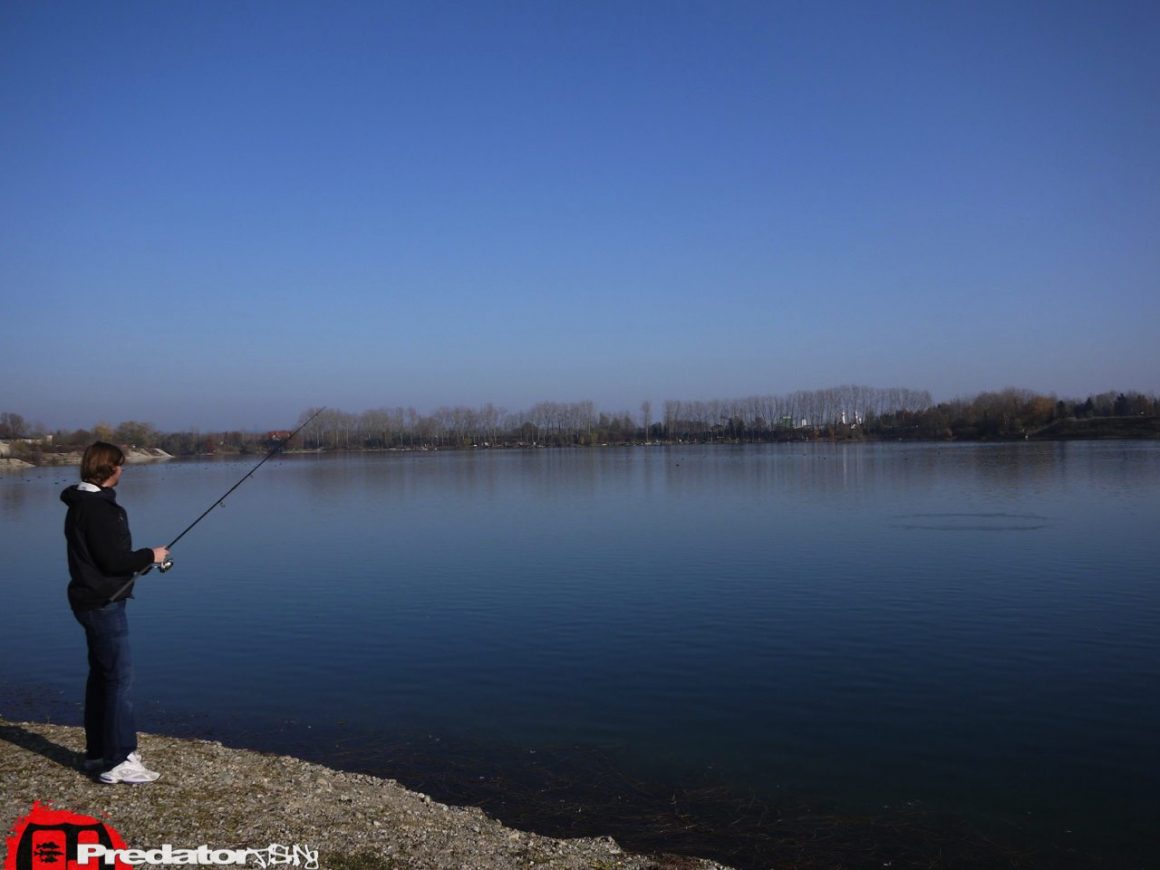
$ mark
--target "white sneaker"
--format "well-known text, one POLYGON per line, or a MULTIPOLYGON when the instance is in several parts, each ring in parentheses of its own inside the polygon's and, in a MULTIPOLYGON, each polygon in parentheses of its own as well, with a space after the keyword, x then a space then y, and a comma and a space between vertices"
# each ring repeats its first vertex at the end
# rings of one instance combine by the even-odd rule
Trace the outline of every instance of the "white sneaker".
POLYGON ((135 752, 129 755, 126 760, 111 769, 100 774, 99 778, 101 782, 108 784, 124 783, 135 784, 149 783, 158 779, 160 774, 145 768, 139 755, 135 752))

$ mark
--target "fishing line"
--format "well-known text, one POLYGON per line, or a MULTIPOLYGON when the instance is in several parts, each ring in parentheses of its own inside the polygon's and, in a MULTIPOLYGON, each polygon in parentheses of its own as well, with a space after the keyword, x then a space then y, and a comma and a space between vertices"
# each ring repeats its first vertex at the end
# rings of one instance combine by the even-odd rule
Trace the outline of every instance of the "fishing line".
MULTIPOLYGON (((223 504, 226 498, 231 494, 256 472, 265 462, 284 449, 287 444, 312 421, 326 409, 320 408, 287 437, 278 441, 262 459, 190 524, 167 545, 165 549, 170 550, 190 531, 196 526, 213 510, 223 504)), ((138 578, 148 573, 156 566, 162 574, 173 568, 173 560, 167 557, 163 562, 148 566, 135 574, 109 599, 109 604, 117 601, 135 583, 138 578)))

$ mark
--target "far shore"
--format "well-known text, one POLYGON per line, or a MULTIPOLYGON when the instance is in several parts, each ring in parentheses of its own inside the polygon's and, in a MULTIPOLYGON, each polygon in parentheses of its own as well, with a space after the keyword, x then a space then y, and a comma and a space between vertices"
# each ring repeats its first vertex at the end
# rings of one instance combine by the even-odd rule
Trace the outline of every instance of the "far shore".
MULTIPOLYGON (((56 453, 50 452, 42 452, 37 455, 37 462, 30 462, 22 458, 11 456, 8 442, 0 442, 0 471, 9 470, 17 471, 35 467, 80 465, 83 451, 72 451, 56 453)), ((130 464, 139 464, 161 462, 176 458, 160 448, 143 448, 131 447, 125 449, 126 462, 130 464)))
MULTIPOLYGON (((325 454, 403 452, 437 452, 463 450, 560 449, 602 449, 640 447, 703 446, 787 443, 839 444, 848 445, 890 443, 1016 443, 1028 441, 1077 441, 1160 440, 1160 416, 1142 417, 1105 417, 1089 419, 1064 418, 1035 430, 994 437, 932 436, 907 431, 869 434, 851 426, 841 431, 809 430, 786 430, 769 437, 752 439, 714 435, 689 439, 576 443, 553 443, 540 441, 487 443, 415 443, 395 446, 286 448, 286 454, 325 454)), ((80 465, 82 451, 78 449, 59 451, 40 449, 43 445, 32 438, 18 442, 0 440, 0 471, 18 471, 36 467, 80 465)), ((177 459, 197 459, 257 456, 265 452, 269 442, 263 442, 258 450, 246 446, 206 453, 174 454, 157 447, 126 447, 127 462, 135 464, 162 462, 177 459)))

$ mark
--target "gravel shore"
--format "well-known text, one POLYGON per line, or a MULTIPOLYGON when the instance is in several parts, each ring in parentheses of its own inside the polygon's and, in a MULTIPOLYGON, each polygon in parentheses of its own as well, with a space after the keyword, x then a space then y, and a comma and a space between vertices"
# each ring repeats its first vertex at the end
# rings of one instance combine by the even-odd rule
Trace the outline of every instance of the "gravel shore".
MULTIPOLYGON (((0 470, 19 470, 39 466, 65 466, 72 465, 79 466, 84 452, 78 450, 62 453, 48 452, 38 452, 34 463, 12 456, 11 446, 9 442, 0 441, 0 470)), ((159 448, 147 448, 125 447, 126 464, 151 463, 172 460, 174 456, 159 448)))
POLYGON ((298 759, 224 747, 219 743, 140 734, 140 752, 149 767, 163 773, 158 782, 143 786, 103 785, 78 767, 84 742, 82 729, 51 724, 11 722, 0 718, 0 822, 7 835, 35 802, 95 818, 114 828, 131 848, 156 849, 168 843, 176 849, 264 849, 272 844, 316 850, 320 870, 387 868, 680 868, 684 870, 728 870, 712 861, 673 856, 645 856, 625 852, 610 838, 560 840, 507 828, 475 808, 446 806, 387 779, 337 771, 298 759))

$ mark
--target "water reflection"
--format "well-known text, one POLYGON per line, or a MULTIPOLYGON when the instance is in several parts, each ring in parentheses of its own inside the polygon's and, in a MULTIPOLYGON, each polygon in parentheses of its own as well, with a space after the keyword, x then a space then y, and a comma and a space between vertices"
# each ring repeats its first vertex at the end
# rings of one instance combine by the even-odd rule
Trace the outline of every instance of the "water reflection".
POLYGON ((0 486, 0 513, 6 518, 18 518, 26 504, 29 490, 24 486, 0 486))
POLYGON ((1050 517, 1032 514, 988 513, 927 513, 927 514, 899 514, 893 527, 908 530, 958 531, 972 532, 1036 531, 1047 527, 1050 517))

